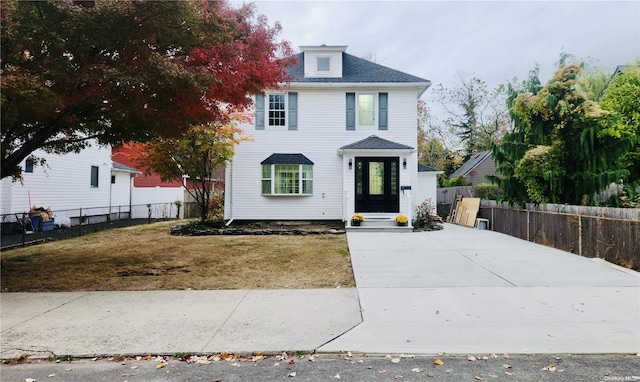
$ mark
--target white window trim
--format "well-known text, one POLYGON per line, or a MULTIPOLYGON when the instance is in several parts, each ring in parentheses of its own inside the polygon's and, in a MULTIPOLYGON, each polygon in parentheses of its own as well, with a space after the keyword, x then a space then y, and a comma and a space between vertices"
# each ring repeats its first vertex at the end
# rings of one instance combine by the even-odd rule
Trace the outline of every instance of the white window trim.
MULTIPOLYGON (((275 179, 275 166, 280 165, 286 165, 288 164, 277 163, 272 164, 265 164, 270 166, 270 178, 263 178, 262 164, 260 169, 261 177, 260 189, 263 196, 277 196, 275 197, 284 196, 313 196, 313 191, 309 193, 303 193, 303 182, 306 180, 311 181, 312 189, 313 190, 313 177, 309 178, 303 178, 303 171, 302 167, 305 164, 298 164, 298 187, 299 193, 275 193, 276 182, 275 179), (262 193, 262 183, 265 179, 270 181, 270 193, 262 193)), ((309 165, 313 169, 314 165, 309 165)), ((293 165, 292 163, 287 165, 293 165)))
POLYGON ((284 92, 275 92, 271 93, 267 93, 265 101, 265 128, 275 129, 279 129, 288 130, 289 116, 288 93, 284 92), (284 125, 270 125, 269 112, 271 111, 270 106, 270 95, 282 95, 284 98, 284 110, 285 114, 284 125))
POLYGON ((378 128, 379 100, 379 93, 375 92, 362 92, 360 93, 356 93, 355 98, 356 96, 355 102, 356 106, 355 111, 355 117, 356 129, 360 129, 367 130, 365 129, 377 130, 378 128), (374 110, 373 117, 374 120, 372 125, 360 125, 359 111, 360 107, 359 98, 360 95, 373 95, 374 110))

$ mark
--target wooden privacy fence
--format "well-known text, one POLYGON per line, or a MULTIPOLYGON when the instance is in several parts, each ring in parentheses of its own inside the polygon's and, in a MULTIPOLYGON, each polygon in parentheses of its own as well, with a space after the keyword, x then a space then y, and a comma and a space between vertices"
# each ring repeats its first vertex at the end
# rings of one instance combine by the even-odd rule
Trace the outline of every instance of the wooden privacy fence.
POLYGON ((513 208, 483 201, 478 217, 488 219, 492 230, 533 242, 563 250, 589 258, 602 258, 610 262, 629 268, 640 271, 640 220, 634 220, 597 216, 592 216, 545 211, 513 208))

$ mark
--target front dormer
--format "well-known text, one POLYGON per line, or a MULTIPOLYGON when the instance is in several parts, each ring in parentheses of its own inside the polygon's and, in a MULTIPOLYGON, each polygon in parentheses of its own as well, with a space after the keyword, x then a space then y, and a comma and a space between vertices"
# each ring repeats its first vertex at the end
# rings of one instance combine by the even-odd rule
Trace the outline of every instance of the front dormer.
POLYGON ((299 47, 304 56, 304 74, 305 78, 342 78, 342 62, 343 52, 346 50, 347 46, 332 46, 322 45, 320 46, 301 46, 299 47))

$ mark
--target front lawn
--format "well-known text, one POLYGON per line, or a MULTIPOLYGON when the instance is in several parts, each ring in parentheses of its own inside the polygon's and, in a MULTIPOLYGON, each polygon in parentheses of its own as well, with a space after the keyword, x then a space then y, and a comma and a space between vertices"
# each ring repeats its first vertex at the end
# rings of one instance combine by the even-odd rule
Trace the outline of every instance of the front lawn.
POLYGON ((235 289, 328 288, 355 286, 345 235, 267 236, 171 236, 168 229, 175 221, 110 230, 75 238, 6 251, 0 254, 2 292, 27 292, 159 290, 189 289, 200 290, 235 289))

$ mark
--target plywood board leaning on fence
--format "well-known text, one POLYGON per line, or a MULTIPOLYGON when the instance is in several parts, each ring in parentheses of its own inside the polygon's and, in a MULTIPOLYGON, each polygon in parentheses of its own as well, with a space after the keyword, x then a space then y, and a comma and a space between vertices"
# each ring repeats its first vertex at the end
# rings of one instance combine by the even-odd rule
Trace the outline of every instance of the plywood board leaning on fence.
POLYGON ((455 214, 454 223, 470 227, 474 227, 476 218, 479 211, 480 205, 480 198, 463 198, 458 204, 455 214))

